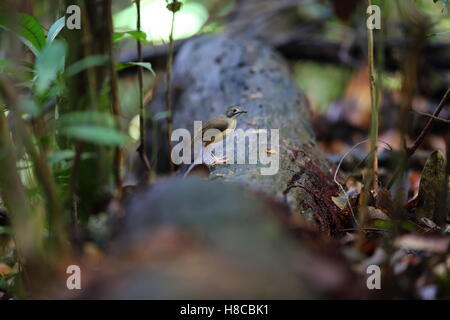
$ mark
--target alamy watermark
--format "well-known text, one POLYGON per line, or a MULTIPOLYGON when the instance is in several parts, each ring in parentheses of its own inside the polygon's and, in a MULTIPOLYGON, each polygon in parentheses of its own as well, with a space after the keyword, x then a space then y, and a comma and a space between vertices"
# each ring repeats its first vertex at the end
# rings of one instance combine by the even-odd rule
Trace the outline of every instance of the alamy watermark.
POLYGON ((367 279, 366 281, 366 285, 369 290, 373 290, 375 289, 380 290, 381 288, 381 270, 379 266, 377 265, 369 265, 366 270, 366 273, 370 275, 367 279))
POLYGON ((372 6, 368 6, 366 13, 371 16, 369 16, 366 22, 367 28, 371 30, 377 29, 381 29, 381 10, 379 6, 375 5, 370 5, 372 6))
POLYGON ((67 29, 72 30, 76 29, 79 30, 81 29, 81 8, 77 5, 71 5, 67 7, 66 14, 67 14, 66 21, 65 20, 67 29))
POLYGON ((70 290, 81 290, 81 268, 77 265, 69 265, 66 270, 66 273, 71 275, 67 277, 66 283, 66 287, 70 290))

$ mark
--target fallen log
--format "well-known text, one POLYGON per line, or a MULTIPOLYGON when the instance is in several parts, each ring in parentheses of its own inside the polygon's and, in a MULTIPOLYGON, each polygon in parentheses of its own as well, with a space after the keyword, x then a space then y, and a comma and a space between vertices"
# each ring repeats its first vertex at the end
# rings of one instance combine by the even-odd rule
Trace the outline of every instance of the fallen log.
MULTIPOLYGON (((210 178, 236 182, 254 190, 262 191, 288 203, 292 210, 314 222, 320 230, 330 235, 350 224, 350 218, 341 216, 339 210, 332 201, 332 197, 338 194, 338 187, 333 181, 334 170, 324 157, 315 143, 314 134, 309 122, 308 104, 304 94, 291 77, 287 66, 282 57, 271 48, 257 41, 220 35, 199 37, 185 43, 177 55, 173 69, 174 104, 173 129, 182 128, 193 129, 193 121, 198 120, 205 122, 215 116, 223 113, 225 106, 237 104, 249 112, 238 121, 238 129, 258 131, 275 129, 279 130, 279 143, 265 146, 270 156, 279 158, 279 169, 276 174, 268 175, 261 174, 264 165, 259 162, 255 164, 228 164, 211 167, 210 178)), ((151 141, 153 127, 159 134, 159 143, 157 155, 159 171, 164 171, 167 167, 169 151, 161 149, 166 135, 165 120, 160 120, 156 129, 150 121, 147 141, 151 141)), ((164 96, 165 92, 164 86, 160 86, 150 107, 153 114, 165 110, 164 96)), ((251 137, 246 141, 245 156, 249 157, 249 146, 256 137, 251 137)), ((155 158, 149 142, 150 159, 155 158)))
POLYGON ((100 265, 82 265, 84 279, 83 290, 69 291, 62 287, 61 292, 71 298, 92 299, 278 299, 371 298, 371 293, 365 286, 365 277, 355 272, 337 247, 336 243, 316 232, 310 233, 298 227, 290 218, 290 211, 288 207, 264 195, 252 193, 242 187, 218 181, 205 181, 195 178, 181 179, 174 178, 156 183, 151 187, 137 192, 127 202, 128 214, 124 222, 120 224, 122 228, 120 234, 110 249, 108 259, 100 265))

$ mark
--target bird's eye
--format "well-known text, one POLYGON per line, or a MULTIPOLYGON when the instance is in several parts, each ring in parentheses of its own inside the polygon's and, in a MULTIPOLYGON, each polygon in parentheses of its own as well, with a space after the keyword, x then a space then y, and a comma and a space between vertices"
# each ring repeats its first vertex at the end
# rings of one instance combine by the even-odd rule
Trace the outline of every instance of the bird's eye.
POLYGON ((234 110, 233 108, 233 111, 235 114, 238 110, 235 108, 234 110))

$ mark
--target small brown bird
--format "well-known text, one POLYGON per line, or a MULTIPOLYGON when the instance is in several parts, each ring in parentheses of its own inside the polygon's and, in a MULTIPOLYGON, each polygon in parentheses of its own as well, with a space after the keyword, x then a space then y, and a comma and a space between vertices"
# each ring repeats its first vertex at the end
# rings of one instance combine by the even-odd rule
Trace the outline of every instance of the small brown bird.
MULTIPOLYGON (((224 114, 210 120, 205 124, 202 128, 194 137, 191 142, 192 146, 197 140, 202 139, 203 147, 210 153, 214 160, 210 165, 214 165, 219 163, 223 163, 226 161, 226 157, 221 158, 217 158, 212 152, 207 149, 208 146, 219 141, 223 140, 230 131, 235 129, 237 124, 237 118, 241 115, 248 112, 247 111, 241 110, 239 106, 234 105, 227 107, 226 111, 224 114), (208 135, 208 130, 212 129, 217 129, 219 132, 213 135, 208 135)), ((188 169, 185 174, 185 176, 190 172, 194 165, 194 162, 188 169)))

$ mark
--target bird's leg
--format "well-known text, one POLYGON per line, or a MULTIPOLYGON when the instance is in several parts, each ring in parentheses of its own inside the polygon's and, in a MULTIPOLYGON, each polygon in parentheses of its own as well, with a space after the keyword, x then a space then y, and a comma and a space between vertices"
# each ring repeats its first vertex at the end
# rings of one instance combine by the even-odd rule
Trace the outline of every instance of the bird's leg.
POLYGON ((227 157, 225 156, 221 158, 214 157, 214 159, 212 163, 211 161, 211 166, 213 166, 219 164, 223 164, 227 162, 227 157))
POLYGON ((213 161, 209 164, 212 166, 219 164, 223 164, 226 163, 227 159, 227 157, 226 156, 219 158, 217 158, 209 149, 208 151, 212 157, 213 159, 213 161))

